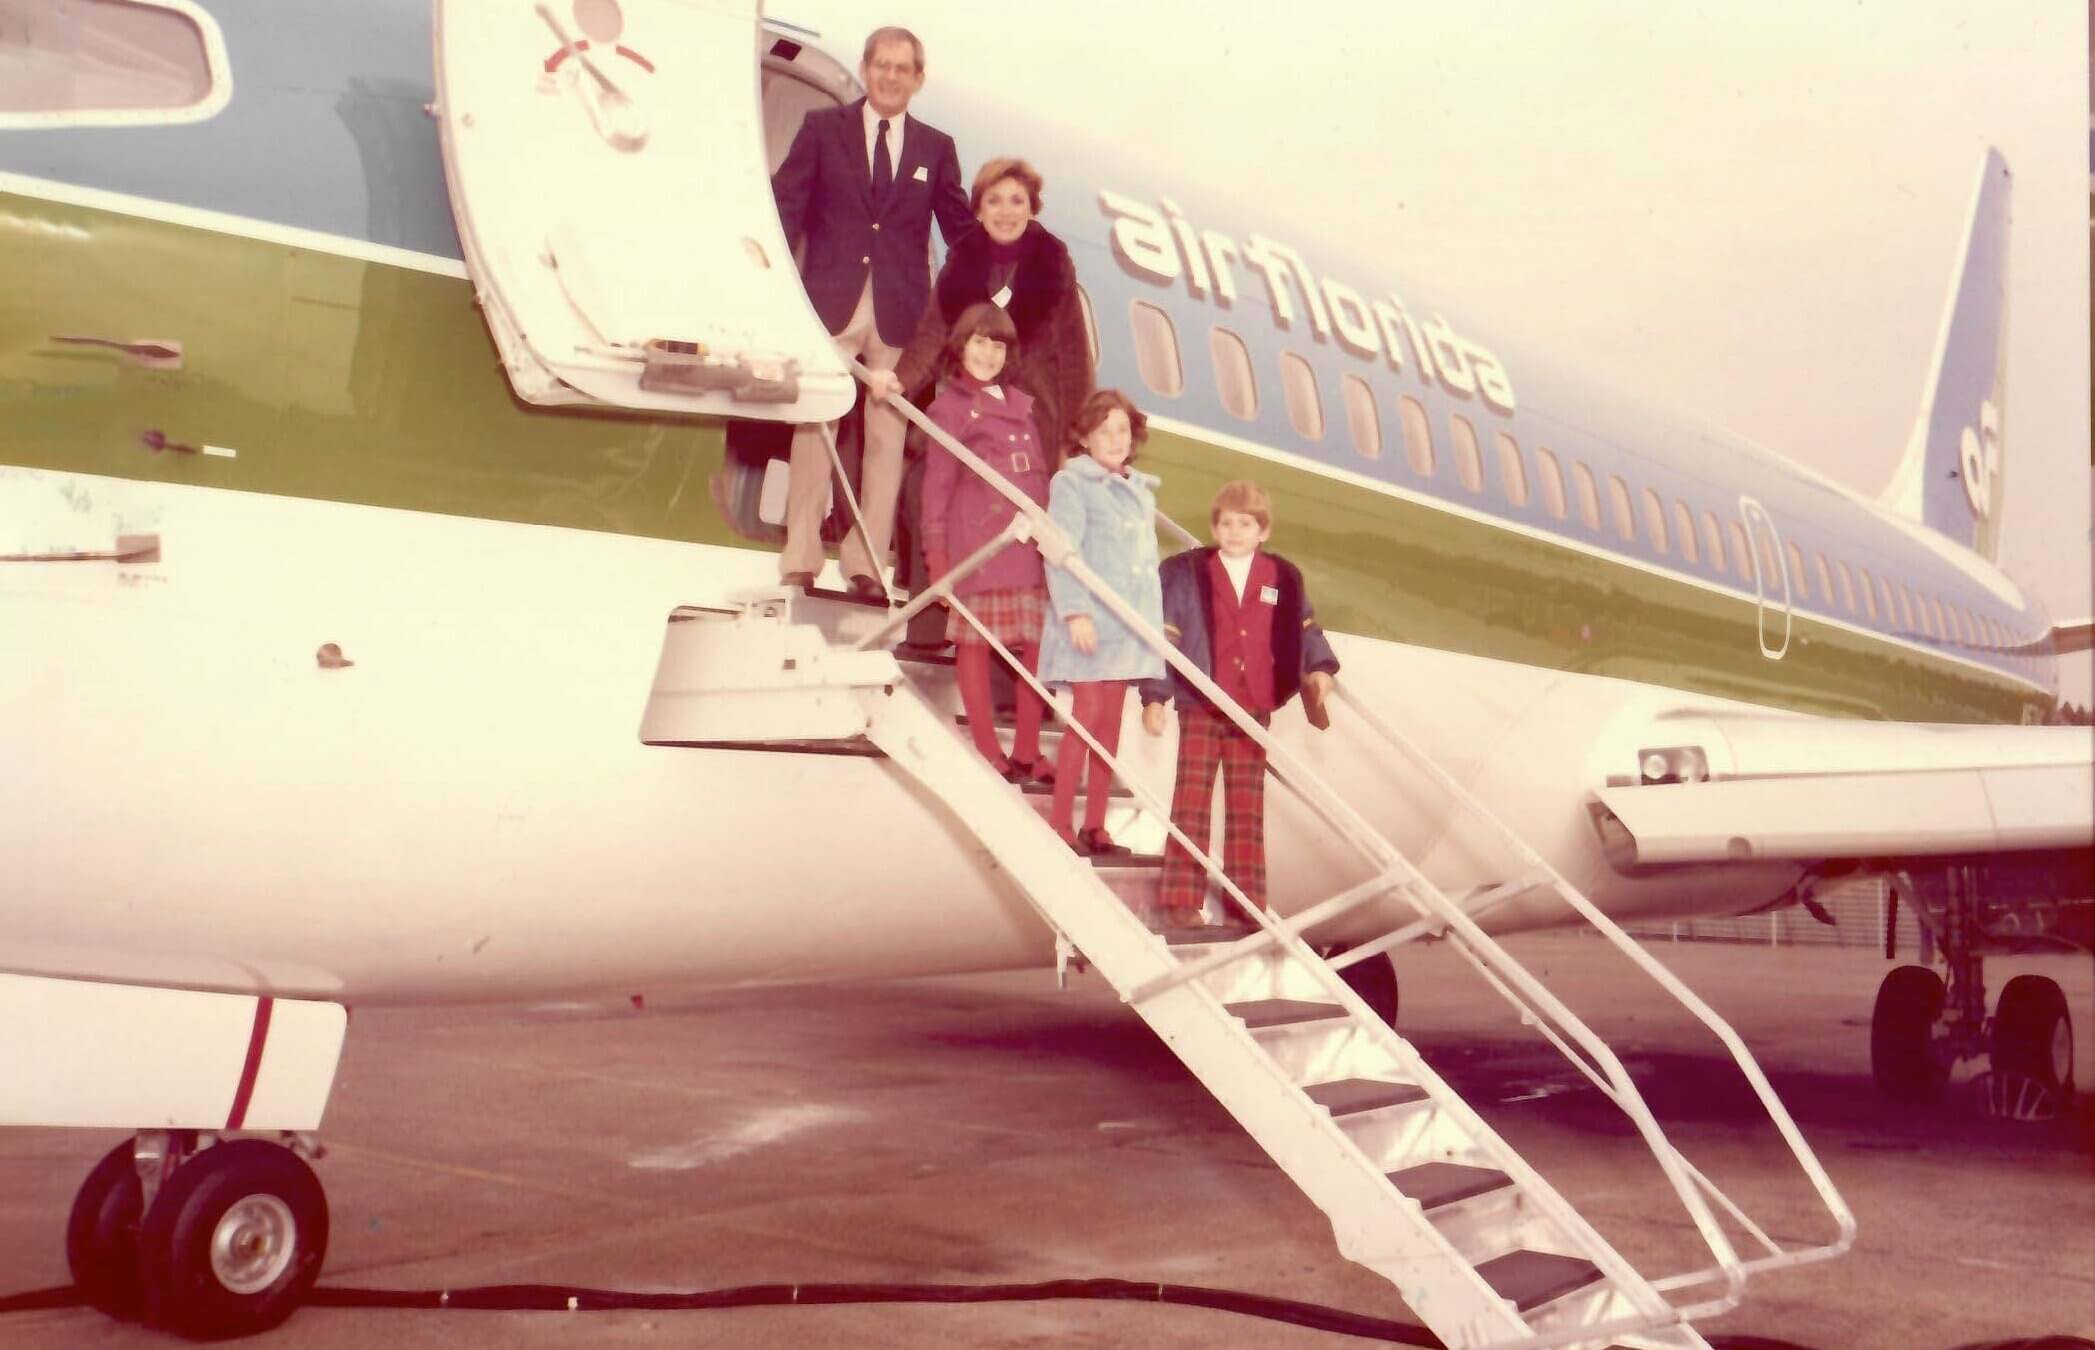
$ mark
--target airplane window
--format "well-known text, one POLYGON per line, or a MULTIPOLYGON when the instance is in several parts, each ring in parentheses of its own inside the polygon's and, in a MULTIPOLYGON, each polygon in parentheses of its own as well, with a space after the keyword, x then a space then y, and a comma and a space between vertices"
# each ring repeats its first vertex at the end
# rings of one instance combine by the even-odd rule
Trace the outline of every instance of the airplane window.
POLYGON ((1258 404, 1255 378, 1248 349, 1240 337, 1230 330, 1218 327, 1210 331, 1210 350, 1220 400, 1225 410, 1235 417, 1248 420, 1256 416, 1258 404))
POLYGON ((1620 475, 1610 474, 1609 487, 1610 504, 1615 531, 1625 540, 1635 540, 1635 526, 1631 495, 1627 485, 1620 475))
POLYGON ((1596 530, 1600 528, 1601 520, 1597 486, 1593 473, 1583 460, 1574 462, 1574 479, 1576 486, 1580 518, 1587 527, 1596 530))
POLYGON ((1183 373, 1175 329, 1169 316, 1159 307, 1143 300, 1134 300, 1130 309, 1139 375, 1152 392, 1168 397, 1177 397, 1184 389, 1183 373))
MULTIPOLYGON (((1722 530, 1713 512, 1705 511, 1703 515, 1704 536, 1708 555, 1713 570, 1720 574, 1726 572, 1724 544, 1722 530)), ((1740 562, 1743 568, 1743 558, 1740 562)))
POLYGON ((1904 626, 1908 632, 1918 632, 1919 622, 1910 588, 1901 581, 1898 585, 1898 595, 1900 602, 1899 613, 1903 616, 1904 626))
POLYGON ((1078 284, 1076 291, 1084 324, 1088 351, 1093 368, 1096 369, 1100 360, 1100 347, 1095 313, 1089 296, 1082 286, 1078 284))
POLYGON ((65 126, 187 122, 209 118, 223 107, 231 94, 223 41, 215 22, 188 0, 37 0, 33 3, 0 3, 0 126, 65 126))
POLYGON ((1948 627, 1953 638, 1959 645, 1970 646, 1972 643, 1964 612, 1953 603, 1945 604, 1945 615, 1948 621, 1948 627))
POLYGON ((1830 566, 1822 550, 1814 550, 1814 561, 1819 589, 1819 593, 1825 606, 1830 609, 1834 602, 1835 593, 1830 566))
POLYGON ((1291 352, 1283 352, 1280 357, 1282 386, 1290 422, 1297 434, 1308 440, 1321 440, 1324 433, 1324 418, 1314 372, 1305 359, 1291 352))
POLYGON ((1357 376, 1346 374, 1341 376, 1341 389, 1349 430, 1355 450, 1364 459, 1378 459, 1381 450, 1379 411, 1372 392, 1366 383, 1357 376))
POLYGON ((1479 444, 1474 428, 1468 419, 1458 414, 1450 414, 1450 422, 1457 466, 1464 486, 1472 493, 1482 492, 1483 474, 1479 444))
POLYGON ((1899 614, 1895 596, 1890 579, 1886 577, 1878 577, 1878 585, 1882 603, 1881 608, 1884 622, 1888 628, 1896 629, 1899 625, 1899 614))
POLYGON ((1925 604, 1923 610, 1923 629, 1932 637, 1948 638, 1949 634, 1941 604, 1937 597, 1930 595, 1924 597, 1925 604))
POLYGON ((1415 398, 1406 394, 1400 401, 1400 417, 1408 461, 1413 471, 1421 477, 1432 477, 1436 467, 1435 453, 1430 434, 1430 425, 1424 406, 1415 398))
POLYGON ((1500 431, 1496 435, 1502 485, 1509 502, 1516 507, 1526 506, 1529 497, 1528 485, 1524 462, 1515 438, 1506 432, 1500 431))
POLYGON ((1751 580, 1755 575, 1750 546, 1745 532, 1739 521, 1733 519, 1726 522, 1729 529, 1732 556, 1735 567, 1742 579, 1751 580))
POLYGON ((1692 513, 1684 501, 1676 498, 1674 505, 1674 521, 1676 537, 1685 560, 1691 564, 1699 562, 1698 545, 1692 513))
POLYGON ((1841 600, 1844 609, 1851 614, 1856 613, 1856 599, 1853 578, 1847 563, 1842 560, 1836 560, 1835 566, 1839 581, 1841 600))
POLYGON ((1800 601, 1808 601, 1811 593, 1807 584, 1805 566, 1802 553, 1796 541, 1787 541, 1786 548, 1790 570, 1792 590, 1795 598, 1800 601))
POLYGON ((1776 594, 1776 584, 1780 578, 1781 566, 1772 534, 1767 532, 1758 532, 1759 556, 1764 589, 1771 598, 1776 594))
POLYGON ((1647 533, 1656 552, 1662 555, 1668 551, 1668 536, 1665 510, 1658 496, 1653 490, 1647 488, 1642 491, 1642 497, 1647 533))
POLYGON ((1858 566, 1857 571, 1862 602, 1868 619, 1876 621, 1879 614, 1872 576, 1868 569, 1858 566))
POLYGON ((1536 452, 1538 473, 1542 485, 1544 504, 1551 517, 1562 520, 1567 516, 1565 489, 1560 467, 1554 454, 1545 447, 1538 447, 1536 452))

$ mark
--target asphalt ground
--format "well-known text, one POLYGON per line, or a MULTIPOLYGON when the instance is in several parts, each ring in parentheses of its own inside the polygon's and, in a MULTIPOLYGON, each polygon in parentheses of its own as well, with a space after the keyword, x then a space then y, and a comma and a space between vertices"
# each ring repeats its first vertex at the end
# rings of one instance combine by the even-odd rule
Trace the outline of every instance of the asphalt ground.
MULTIPOLYGON (((1095 975, 1060 993, 1048 971, 806 988, 647 992, 639 1009, 624 998, 521 1006, 357 1011, 324 1135, 333 1236, 321 1287, 429 1290, 535 1282, 661 1293, 771 1283, 1004 1284, 1099 1277, 1236 1290, 1410 1320, 1388 1285, 1338 1256, 1326 1222, 1095 975)), ((1701 1328, 1717 1343, 1746 1336, 1802 1346, 1935 1350, 2051 1334, 2095 1335, 2095 1110, 2085 1097, 2057 1120, 2015 1123, 1985 1114, 1983 1085, 1958 1082, 1939 1107, 1882 1103, 1869 1082, 1866 1026, 1883 961, 1859 951, 1661 943, 1650 948, 1740 1030, 1860 1222, 1859 1242, 1845 1258, 1756 1277, 1742 1308, 1701 1328)), ((308 1307, 254 1345, 296 1347, 776 1345, 953 1346, 1340 1346, 1368 1341, 1205 1308, 1062 1300, 960 1305, 881 1303, 694 1311, 529 1312, 308 1307)), ((1649 1275, 1707 1265, 1692 1226, 1625 1119, 1478 982, 1453 952, 1436 946, 1404 953, 1402 1029, 1523 1154, 1649 1275)), ((1544 934, 1508 944, 1607 1037, 1686 1154, 1785 1246, 1825 1241, 1833 1227, 1718 1045, 1598 940, 1544 934)), ((74 1189, 116 1132, 0 1130, 0 1296, 66 1284, 62 1229, 74 1189)), ((0 1315, 0 1346, 145 1346, 169 1341, 78 1306, 0 1315)), ((2095 979, 2085 957, 1988 963, 1993 985, 2026 968, 2061 981, 2078 1022, 2078 1080, 2095 1085, 2095 979)))

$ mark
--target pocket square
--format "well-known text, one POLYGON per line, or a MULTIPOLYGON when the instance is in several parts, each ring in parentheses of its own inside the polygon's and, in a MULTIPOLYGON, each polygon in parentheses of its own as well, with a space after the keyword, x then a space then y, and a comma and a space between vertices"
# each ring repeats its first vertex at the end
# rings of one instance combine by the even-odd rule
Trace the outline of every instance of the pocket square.
POLYGON ((928 181, 928 166, 920 165, 916 167, 912 176, 914 181, 923 182, 928 181))

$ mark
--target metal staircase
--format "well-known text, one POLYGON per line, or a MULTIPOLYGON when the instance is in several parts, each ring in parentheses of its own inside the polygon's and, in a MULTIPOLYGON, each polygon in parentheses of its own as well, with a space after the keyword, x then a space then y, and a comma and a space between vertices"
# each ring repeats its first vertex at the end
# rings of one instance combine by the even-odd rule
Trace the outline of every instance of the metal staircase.
MULTIPOLYGON (((641 738, 655 744, 847 749, 883 755, 948 810, 1039 911, 1065 947, 1082 953, 1331 1222, 1340 1252, 1391 1281, 1414 1314, 1450 1347, 1702 1347, 1690 1321, 1735 1307, 1750 1272, 1838 1255, 1852 1240, 1854 1221, 1735 1034, 1435 766, 1454 800, 1511 839, 1509 880, 1450 899, 1092 577, 1030 500, 1009 492, 1022 511, 1010 527, 897 614, 786 592, 766 592, 732 608, 681 611, 672 626, 641 738), (1069 850, 1023 793, 1007 783, 958 732, 924 669, 912 673, 884 646, 915 611, 942 598, 971 619, 951 586, 1009 543, 1033 539, 1267 748, 1270 768, 1367 860, 1366 878, 1283 919, 1251 905, 1201 845, 1168 825, 1168 809, 1128 774, 1117 775, 1144 811, 1194 854, 1233 903, 1240 921, 1206 929, 1162 931, 1152 923, 1153 871, 1103 870, 1069 850), (1650 1281, 1638 1273, 1349 987, 1339 968, 1422 936, 1446 937, 1632 1119, 1716 1259, 1710 1269, 1650 1281), (1841 1229, 1834 1244, 1783 1251, 1668 1142, 1614 1054, 1474 922, 1492 904, 1550 887, 1670 987, 1731 1049, 1841 1229), (1326 962, 1305 938, 1316 926, 1371 903, 1404 919, 1385 935, 1326 962), (1742 1261, 1709 1206, 1713 1198, 1768 1254, 1742 1261), (1675 1304, 1668 1291, 1714 1284, 1721 1290, 1700 1302, 1675 1304)), ((1408 752, 1395 731, 1348 698, 1368 730, 1408 752)), ((968 452, 919 420, 964 463, 997 483, 968 452)))

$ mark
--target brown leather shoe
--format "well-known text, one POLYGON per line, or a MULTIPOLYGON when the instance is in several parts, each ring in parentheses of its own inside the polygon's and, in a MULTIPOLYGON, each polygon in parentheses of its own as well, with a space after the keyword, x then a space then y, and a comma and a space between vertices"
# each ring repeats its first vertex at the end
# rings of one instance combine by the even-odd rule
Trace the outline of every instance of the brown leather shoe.
POLYGON ((782 574, 780 581, 781 585, 791 588, 797 588, 805 592, 810 592, 814 589, 815 573, 808 571, 793 571, 782 574))

